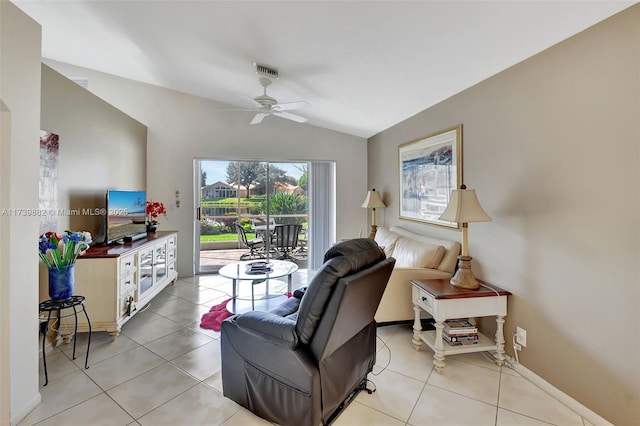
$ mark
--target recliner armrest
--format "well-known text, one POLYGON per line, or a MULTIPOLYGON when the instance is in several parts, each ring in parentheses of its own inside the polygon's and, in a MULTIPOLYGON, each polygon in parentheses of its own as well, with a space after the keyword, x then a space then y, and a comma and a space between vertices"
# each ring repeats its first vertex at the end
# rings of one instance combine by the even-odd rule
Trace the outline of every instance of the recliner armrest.
POLYGON ((237 326, 241 328, 246 332, 250 333, 260 338, 266 339, 273 343, 293 349, 297 346, 299 340, 295 330, 296 325, 295 321, 270 313, 258 311, 250 311, 234 317, 237 326))

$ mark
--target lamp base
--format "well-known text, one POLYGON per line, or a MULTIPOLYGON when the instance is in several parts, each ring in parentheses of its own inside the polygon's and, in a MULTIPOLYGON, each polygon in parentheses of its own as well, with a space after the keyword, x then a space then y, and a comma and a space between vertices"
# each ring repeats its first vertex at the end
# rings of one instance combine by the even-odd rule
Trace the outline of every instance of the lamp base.
POLYGON ((458 269, 455 275, 451 278, 450 283, 452 285, 461 288, 474 290, 478 289, 480 285, 471 270, 471 264, 472 256, 462 256, 461 254, 458 258, 458 269))
POLYGON ((377 231, 377 226, 372 224, 370 233, 368 237, 370 239, 374 239, 377 231))

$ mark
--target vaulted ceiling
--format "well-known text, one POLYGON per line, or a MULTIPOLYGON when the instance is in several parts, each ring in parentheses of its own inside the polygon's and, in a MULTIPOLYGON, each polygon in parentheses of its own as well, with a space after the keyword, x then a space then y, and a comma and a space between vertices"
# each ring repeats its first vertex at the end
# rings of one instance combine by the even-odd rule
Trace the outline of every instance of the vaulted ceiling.
MULTIPOLYGON (((281 102, 304 100, 311 104, 308 108, 289 111, 308 118, 307 124, 323 127, 363 137, 369 137, 533 55, 632 5, 635 1, 213 1, 152 1, 11 0, 43 27, 43 57, 207 98, 240 107, 248 106, 246 96, 254 97, 263 93, 253 63, 265 63, 279 68, 280 76, 268 89, 269 94, 281 102)), ((240 111, 250 123, 254 114, 240 111)))

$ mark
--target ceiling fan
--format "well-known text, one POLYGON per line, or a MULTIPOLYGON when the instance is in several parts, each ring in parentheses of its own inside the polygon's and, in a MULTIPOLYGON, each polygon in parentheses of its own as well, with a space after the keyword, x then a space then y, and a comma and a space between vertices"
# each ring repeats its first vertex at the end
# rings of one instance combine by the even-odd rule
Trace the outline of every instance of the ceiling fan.
POLYGON ((267 87, 272 83, 271 79, 264 77, 259 78, 260 83, 263 87, 263 94, 254 98, 244 95, 242 96, 251 102, 252 109, 246 109, 246 111, 256 111, 257 113, 252 120, 250 124, 260 124, 266 116, 272 115, 291 120, 300 123, 306 122, 307 118, 287 112, 289 110, 304 108, 310 105, 307 101, 301 101, 282 103, 278 103, 276 99, 267 94, 267 87))

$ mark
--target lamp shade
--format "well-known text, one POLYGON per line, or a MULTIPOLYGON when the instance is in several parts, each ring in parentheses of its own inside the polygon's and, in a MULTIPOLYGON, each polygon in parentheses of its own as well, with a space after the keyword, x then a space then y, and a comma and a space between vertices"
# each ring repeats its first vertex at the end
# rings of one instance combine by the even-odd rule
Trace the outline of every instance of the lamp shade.
POLYGON ((484 222, 492 220, 482 208, 479 203, 474 189, 466 189, 466 186, 462 185, 460 190, 452 190, 451 200, 442 214, 438 219, 460 223, 484 222))
POLYGON ((375 189, 371 190, 373 191, 368 191, 366 198, 364 202, 361 207, 366 208, 382 208, 386 207, 380 196, 380 193, 375 191, 375 189))

